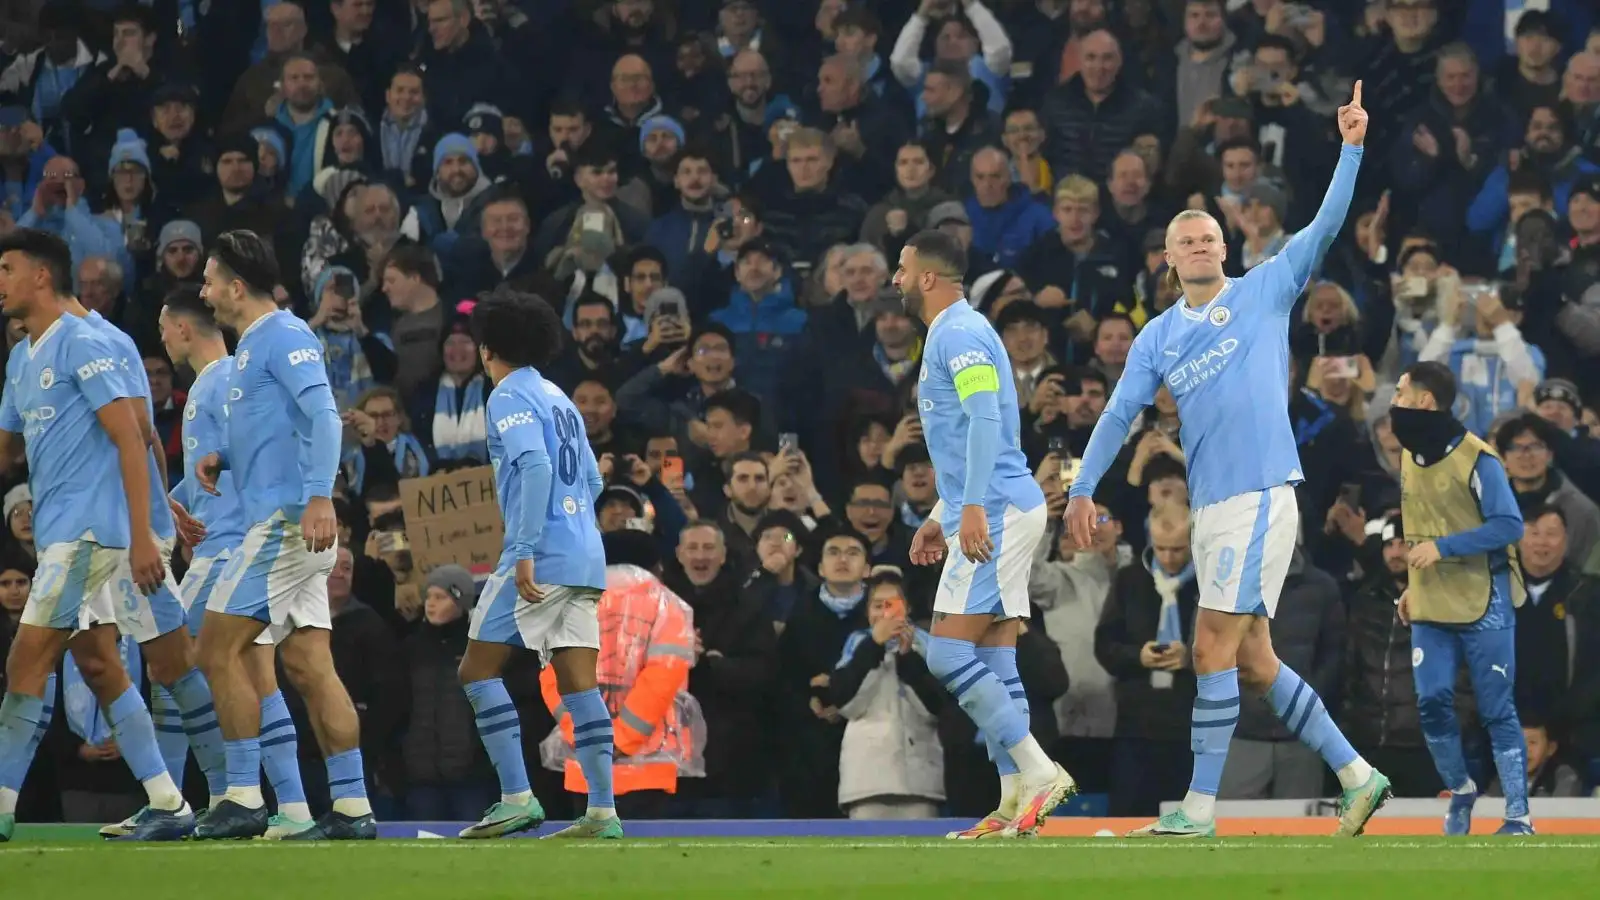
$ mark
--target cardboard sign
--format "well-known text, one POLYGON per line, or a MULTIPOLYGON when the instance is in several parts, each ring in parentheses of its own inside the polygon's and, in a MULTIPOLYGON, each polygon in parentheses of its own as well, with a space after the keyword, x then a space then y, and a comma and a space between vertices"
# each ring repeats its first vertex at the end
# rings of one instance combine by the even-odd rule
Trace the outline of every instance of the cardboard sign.
POLYGON ((496 496, 493 467, 481 466, 422 478, 402 480, 399 485, 408 539, 417 569, 424 573, 440 565, 454 563, 477 575, 490 574, 502 552, 504 527, 496 496))

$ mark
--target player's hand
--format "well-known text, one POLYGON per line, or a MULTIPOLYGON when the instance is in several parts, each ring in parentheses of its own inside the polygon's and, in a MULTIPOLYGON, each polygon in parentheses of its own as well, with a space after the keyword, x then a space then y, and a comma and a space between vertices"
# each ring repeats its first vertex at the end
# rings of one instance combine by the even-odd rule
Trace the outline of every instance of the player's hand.
POLYGON ((940 522, 930 517, 914 534, 909 553, 910 561, 916 565, 929 565, 939 562, 944 557, 946 546, 940 522))
POLYGON ((1407 558, 1408 565, 1414 569, 1427 569, 1442 559, 1435 541, 1426 541, 1414 545, 1408 553, 1407 558))
POLYGON ((1069 499, 1064 516, 1068 531, 1077 549, 1082 550, 1090 547, 1098 527, 1098 512, 1091 497, 1078 496, 1069 499))
POLYGON ((195 472, 198 481, 202 488, 212 495, 220 495, 217 485, 222 468, 221 454, 211 453, 202 458, 197 464, 195 472))
POLYGON ((1362 80, 1357 80, 1354 85, 1351 102, 1339 108, 1337 115, 1340 133, 1344 143, 1353 146, 1362 146, 1367 128, 1368 116, 1362 104, 1362 80))
POLYGON ((185 543, 192 547, 198 546, 204 539, 206 534, 205 525, 199 520, 190 515, 183 505, 173 499, 169 498, 169 506, 174 518, 178 533, 185 543))
POLYGON ((308 550, 317 553, 330 549, 335 545, 337 538, 337 524, 335 512, 330 499, 326 497, 312 497, 307 504, 301 520, 302 533, 308 550))
POLYGON ((158 546, 152 534, 145 534, 133 537, 129 551, 133 580, 142 593, 147 595, 152 594, 161 587, 165 576, 165 569, 158 546))
POLYGON ((961 513, 959 532, 959 542, 963 555, 969 560, 976 563, 985 563, 990 560, 994 547, 989 531, 985 509, 978 505, 963 505, 961 513))
POLYGON ((535 579, 535 568, 533 559, 522 559, 517 562, 515 570, 515 578, 519 596, 530 603, 539 603, 544 599, 544 595, 535 579))
POLYGON ((1411 612, 1409 606, 1409 589, 1402 592, 1396 603, 1396 608, 1397 616, 1402 624, 1408 626, 1411 624, 1411 612))

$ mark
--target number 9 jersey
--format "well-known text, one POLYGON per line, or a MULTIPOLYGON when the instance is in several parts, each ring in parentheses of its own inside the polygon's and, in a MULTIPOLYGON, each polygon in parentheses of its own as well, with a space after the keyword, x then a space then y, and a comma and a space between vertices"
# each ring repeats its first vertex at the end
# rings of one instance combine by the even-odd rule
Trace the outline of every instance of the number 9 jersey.
POLYGON ((510 372, 493 390, 487 403, 487 438, 505 530, 505 546, 498 568, 512 567, 520 559, 534 559, 536 579, 542 584, 603 589, 606 583, 604 551, 593 505, 604 485, 581 418, 570 398, 530 367, 510 372))

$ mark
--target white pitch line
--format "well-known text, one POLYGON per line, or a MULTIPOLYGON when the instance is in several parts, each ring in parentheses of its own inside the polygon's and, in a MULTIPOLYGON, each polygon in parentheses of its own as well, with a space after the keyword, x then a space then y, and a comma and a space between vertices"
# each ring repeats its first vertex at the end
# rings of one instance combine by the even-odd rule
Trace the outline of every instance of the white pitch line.
MULTIPOLYGON (((1045 839, 1024 841, 957 842, 948 840, 872 841, 837 842, 822 840, 697 840, 641 839, 619 842, 562 842, 556 846, 608 852, 628 852, 636 850, 717 849, 789 850, 794 849, 955 849, 959 852, 1030 851, 1042 852, 1216 850, 1326 850, 1338 843, 1284 843, 1242 839, 1170 842, 1105 839, 1045 839)), ((221 842, 157 844, 122 844, 129 851, 147 853, 246 852, 280 847, 298 851, 328 851, 336 848, 392 845, 396 841, 389 839, 377 843, 221 842)), ((1600 844, 1572 842, 1539 842, 1470 840, 1443 842, 1399 841, 1361 842, 1373 852, 1395 849, 1497 850, 1519 852, 1535 850, 1596 850, 1600 844)), ((541 843, 533 838, 489 842, 421 841, 406 844, 407 850, 464 851, 471 852, 517 850, 541 843)), ((104 853, 104 845, 86 843, 82 846, 17 846, 0 848, 0 854, 65 853, 104 853)))

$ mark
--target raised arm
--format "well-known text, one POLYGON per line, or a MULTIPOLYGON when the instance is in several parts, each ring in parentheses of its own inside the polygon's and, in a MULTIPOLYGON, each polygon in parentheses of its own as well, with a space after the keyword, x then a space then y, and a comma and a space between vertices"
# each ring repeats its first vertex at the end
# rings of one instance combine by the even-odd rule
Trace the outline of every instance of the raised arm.
POLYGON ((1250 273, 1271 280, 1273 290, 1267 291, 1279 313, 1288 314, 1343 226, 1353 195, 1362 157, 1367 115, 1362 105, 1362 83, 1356 81, 1351 103, 1339 109, 1338 122, 1343 142, 1338 163, 1322 203, 1313 221, 1293 236, 1277 256, 1250 273))

